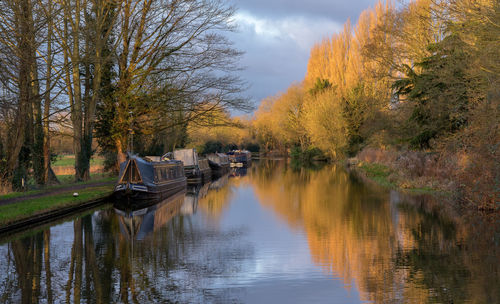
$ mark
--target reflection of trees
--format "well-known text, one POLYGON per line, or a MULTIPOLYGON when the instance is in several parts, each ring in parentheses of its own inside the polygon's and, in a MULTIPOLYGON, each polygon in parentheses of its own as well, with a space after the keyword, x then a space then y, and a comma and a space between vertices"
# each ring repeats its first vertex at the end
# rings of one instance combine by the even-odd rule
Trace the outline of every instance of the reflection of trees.
POLYGON ((254 253, 247 243, 231 241, 241 236, 242 231, 230 231, 222 233, 217 230, 210 230, 192 221, 191 216, 179 213, 184 198, 182 194, 175 202, 157 206, 152 215, 155 220, 153 227, 144 238, 138 240, 122 234, 120 227, 120 217, 113 209, 103 210, 77 219, 73 222, 50 228, 58 230, 58 239, 51 238, 51 230, 46 230, 12 242, 7 245, 0 245, 0 255, 5 251, 8 262, 0 264, 0 280, 4 283, 0 290, 0 302, 11 303, 63 302, 74 303, 147 303, 184 302, 235 302, 238 292, 222 288, 211 290, 206 289, 207 278, 227 277, 243 272, 241 263, 254 253), (62 236, 65 244, 60 243, 62 236))
MULTIPOLYGON (((226 208, 227 208, 233 194, 233 188, 229 184, 229 178, 228 174, 227 174, 212 182, 210 189, 204 196, 199 198, 198 202, 198 206, 202 212, 206 214, 216 221, 218 220, 226 208)), ((233 181, 231 179, 231 184, 233 181)))
MULTIPOLYGON (((394 302, 457 302, 500 303, 498 228, 495 218, 486 223, 466 217, 448 217, 433 200, 404 197, 369 188, 339 167, 327 167, 319 171, 291 169, 285 162, 258 162, 252 167, 246 177, 236 182, 251 183, 261 204, 274 212, 292 227, 305 231, 313 261, 329 272, 344 279, 347 285, 356 282, 363 299, 379 303, 394 302)), ((234 230, 223 232, 192 219, 195 215, 177 212, 184 201, 181 197, 178 204, 158 205, 153 214, 154 224, 146 236, 140 240, 126 236, 120 231, 120 218, 113 209, 99 211, 78 219, 0 246, 0 303, 71 302, 111 303, 178 302, 236 302, 239 292, 229 289, 219 288, 208 290, 209 281, 239 275, 245 270, 243 264, 253 256, 253 248, 240 240, 245 231, 234 230)), ((198 206, 216 214, 225 208, 235 184, 231 178, 228 185, 209 191, 198 206)))
MULTIPOLYGON (((498 271, 489 274, 485 264, 476 259, 476 263, 470 263, 470 256, 480 255, 479 247, 472 245, 478 240, 465 229, 458 229, 457 219, 452 220, 438 213, 435 208, 429 208, 427 201, 418 200, 405 205, 406 198, 391 202, 386 192, 371 188, 338 167, 327 167, 317 172, 305 169, 290 168, 284 163, 262 163, 261 168, 250 175, 257 196, 262 205, 271 209, 293 227, 306 231, 312 258, 316 263, 325 267, 330 272, 343 278, 347 286, 354 280, 360 289, 363 299, 379 303, 394 302, 462 302, 467 300, 484 299, 484 302, 498 301, 498 290, 492 282, 487 282, 483 277, 493 277, 493 282, 498 282, 498 271), (477 281, 486 283, 480 293, 477 281), (483 274, 473 270, 478 268, 483 269, 483 274)), ((498 252, 494 251, 493 256, 499 257, 498 252)))
POLYGON ((424 205, 404 202, 400 207, 400 214, 406 221, 407 234, 412 238, 414 244, 413 248, 399 248, 395 258, 396 267, 407 269, 409 281, 430 291, 427 299, 433 302, 442 303, 457 303, 471 301, 477 303, 500 303, 500 291, 499 287, 500 274, 498 266, 499 256, 498 245, 494 244, 496 238, 498 242, 498 227, 484 222, 475 215, 474 223, 467 223, 468 217, 458 217, 453 220, 443 215, 440 211, 441 207, 436 205, 432 201, 420 200, 424 205))
POLYGON ((44 242, 43 246, 44 250, 44 259, 46 275, 47 297, 47 302, 49 303, 53 303, 52 282, 52 276, 50 262, 50 230, 45 230, 43 233, 44 242))
POLYGON ((0 276, 0 281, 2 281, 3 288, 0 295, 0 302, 5 303, 38 303, 43 296, 46 303, 53 303, 52 276, 50 261, 50 251, 49 247, 50 237, 50 230, 13 241, 9 244, 6 256, 2 258, 2 268, 0 272, 6 277, 0 276), (10 275, 13 271, 15 267, 15 272, 26 274, 24 275, 17 275, 17 279, 10 275), (45 280, 42 285, 43 276, 45 280))
POLYGON ((216 303, 227 296, 226 291, 222 290, 214 295, 203 290, 203 283, 209 277, 232 274, 236 270, 240 268, 239 260, 244 259, 252 252, 248 249, 219 247, 232 238, 238 237, 236 233, 224 234, 219 234, 194 225, 189 216, 180 214, 143 240, 132 242, 123 236, 119 238, 120 258, 117 264, 120 270, 120 281, 122 285, 120 293, 120 302, 168 302, 203 302, 206 296, 214 297, 216 303))
POLYGON ((17 240, 12 242, 12 252, 17 271, 21 271, 30 275, 24 276, 18 276, 18 285, 22 292, 21 295, 21 303, 37 303, 40 296, 40 281, 42 266, 43 240, 40 234, 33 237, 29 237, 22 240, 17 240))

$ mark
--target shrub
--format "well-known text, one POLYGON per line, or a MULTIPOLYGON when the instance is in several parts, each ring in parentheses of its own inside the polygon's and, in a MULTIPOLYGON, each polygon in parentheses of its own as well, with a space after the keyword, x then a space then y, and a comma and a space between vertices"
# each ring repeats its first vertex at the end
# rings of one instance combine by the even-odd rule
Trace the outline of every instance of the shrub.
POLYGON ((207 154, 219 152, 223 152, 224 148, 223 144, 219 141, 209 140, 204 144, 200 153, 207 154))
POLYGON ((249 143, 245 145, 245 149, 251 152, 255 152, 256 153, 260 152, 260 148, 259 144, 255 143, 249 143))

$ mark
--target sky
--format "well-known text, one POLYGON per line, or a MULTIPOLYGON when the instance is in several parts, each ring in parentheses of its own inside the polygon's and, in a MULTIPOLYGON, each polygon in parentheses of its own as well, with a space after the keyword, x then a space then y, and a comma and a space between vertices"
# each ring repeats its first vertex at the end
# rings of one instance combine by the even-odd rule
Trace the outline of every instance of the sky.
POLYGON ((234 42, 237 49, 245 52, 240 64, 245 68, 240 75, 242 79, 248 83, 249 87, 247 94, 257 108, 263 98, 285 91, 293 82, 299 82, 303 80, 307 69, 307 64, 311 47, 324 38, 329 37, 343 28, 343 24, 350 18, 353 25, 362 11, 374 5, 379 0, 231 0, 238 10, 235 16, 235 21, 239 30, 228 37, 234 42))

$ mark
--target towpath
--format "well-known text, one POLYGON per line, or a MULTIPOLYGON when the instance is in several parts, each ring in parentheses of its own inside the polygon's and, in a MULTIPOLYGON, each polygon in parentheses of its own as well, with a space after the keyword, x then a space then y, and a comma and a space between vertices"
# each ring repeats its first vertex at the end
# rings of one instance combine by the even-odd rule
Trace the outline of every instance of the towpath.
POLYGON ((69 185, 66 187, 58 187, 53 189, 39 190, 41 191, 21 196, 10 198, 4 199, 0 199, 0 206, 19 202, 23 201, 28 200, 50 196, 64 193, 69 192, 77 192, 77 190, 86 189, 105 186, 114 184, 116 181, 97 181, 93 183, 77 184, 69 185))

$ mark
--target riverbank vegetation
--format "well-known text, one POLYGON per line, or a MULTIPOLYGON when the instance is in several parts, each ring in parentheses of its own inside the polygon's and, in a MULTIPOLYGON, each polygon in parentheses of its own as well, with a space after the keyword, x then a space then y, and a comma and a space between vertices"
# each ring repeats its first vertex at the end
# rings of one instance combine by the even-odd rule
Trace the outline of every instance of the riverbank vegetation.
POLYGON ((221 0, 209 1, 181 1, 93 0, 60 1, 30 0, 8 0, 0 3, 0 151, 0 182, 3 192, 21 189, 28 179, 39 185, 51 184, 57 181, 52 166, 54 147, 53 137, 60 136, 59 143, 70 141, 71 151, 75 156, 74 181, 90 180, 91 160, 98 150, 106 159, 104 167, 112 168, 125 158, 125 153, 130 147, 141 153, 165 151, 185 145, 188 124, 210 124, 214 114, 232 109, 245 110, 249 108, 247 100, 240 95, 245 86, 235 74, 241 52, 235 50, 225 34, 234 30, 234 9, 221 0), (134 132, 133 140, 127 136, 134 132))
POLYGON ((355 25, 348 21, 341 32, 335 34, 312 47, 305 79, 300 83, 292 84, 287 91, 263 100, 251 125, 264 150, 299 151, 320 150, 332 160, 358 156, 361 161, 378 163, 396 172, 420 188, 429 188, 455 192, 463 199, 481 208, 497 210, 499 206, 500 180, 500 2, 495 0, 470 1, 466 0, 417 0, 396 7, 392 2, 380 3, 362 13, 355 25))

